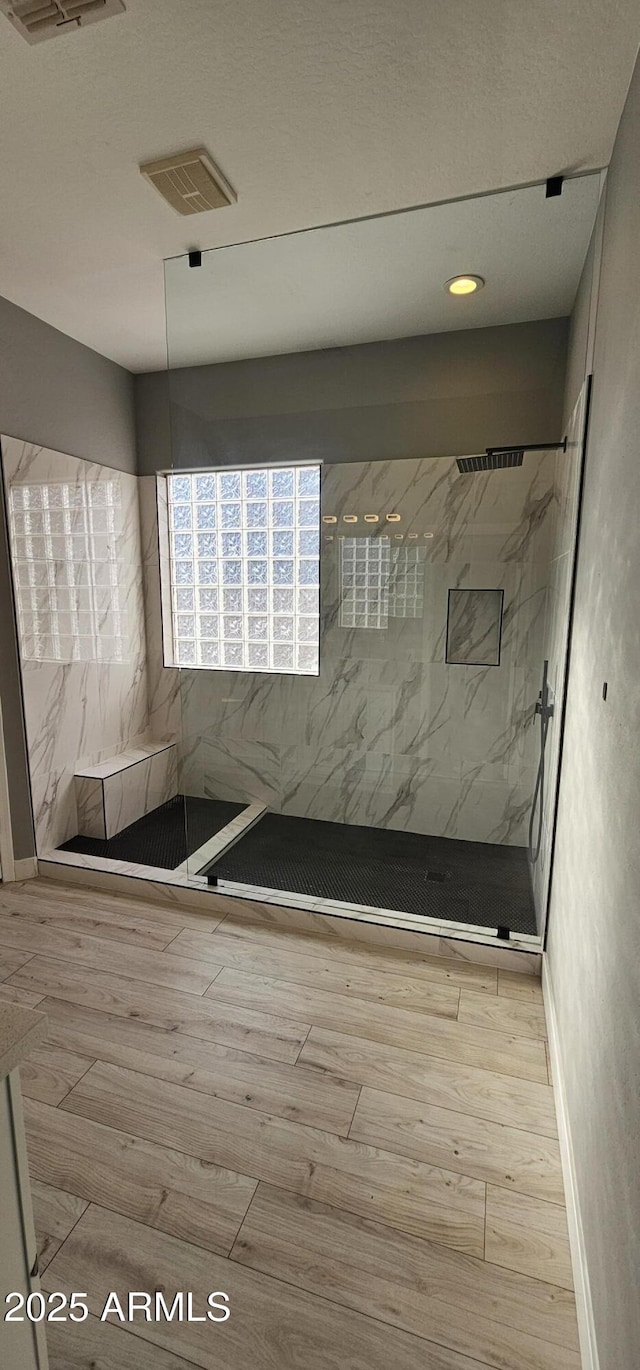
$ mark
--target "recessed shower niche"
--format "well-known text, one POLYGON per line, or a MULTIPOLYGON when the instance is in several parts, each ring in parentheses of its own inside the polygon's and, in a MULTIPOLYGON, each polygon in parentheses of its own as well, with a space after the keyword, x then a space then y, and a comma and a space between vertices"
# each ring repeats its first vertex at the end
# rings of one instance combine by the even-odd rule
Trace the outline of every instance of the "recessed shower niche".
POLYGON ((473 666, 500 666, 504 590, 455 588, 448 591, 446 663, 473 666))

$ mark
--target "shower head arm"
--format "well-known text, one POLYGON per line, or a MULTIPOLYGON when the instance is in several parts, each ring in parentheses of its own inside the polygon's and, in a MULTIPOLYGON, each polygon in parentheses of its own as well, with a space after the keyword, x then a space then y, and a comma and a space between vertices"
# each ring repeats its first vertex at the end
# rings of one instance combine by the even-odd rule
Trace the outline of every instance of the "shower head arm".
POLYGON ((530 444, 516 443, 512 443, 500 446, 488 447, 485 450, 487 456, 498 455, 502 453, 514 451, 521 451, 525 452, 530 451, 561 450, 566 451, 567 447, 567 439, 566 436, 561 440, 549 443, 536 443, 530 444))
POLYGON ((526 451, 540 452, 550 450, 562 450, 566 451, 567 441, 566 437, 560 441, 551 443, 517 444, 512 443, 504 446, 487 447, 484 454, 456 458, 457 465, 460 473, 465 475, 481 472, 487 472, 522 466, 524 455, 526 451))

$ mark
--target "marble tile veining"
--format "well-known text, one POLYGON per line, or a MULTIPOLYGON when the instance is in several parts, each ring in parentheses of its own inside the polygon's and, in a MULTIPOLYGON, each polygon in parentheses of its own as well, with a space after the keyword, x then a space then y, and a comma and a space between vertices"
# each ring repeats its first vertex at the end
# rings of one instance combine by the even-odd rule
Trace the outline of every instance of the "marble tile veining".
POLYGON ((188 793, 260 803, 283 813, 488 841, 524 842, 533 740, 531 720, 542 656, 552 530, 559 508, 555 454, 527 455, 521 469, 462 477, 453 459, 324 465, 322 472, 322 513, 336 517, 336 525, 322 525, 320 674, 318 678, 163 669, 156 484, 150 476, 139 481, 149 661, 149 715, 153 736, 181 736, 180 788, 188 793), (488 668, 445 664, 448 594, 450 589, 504 590, 500 665, 488 668), (341 554, 342 515, 356 512, 360 523, 348 525, 349 557, 341 554), (385 598, 384 627, 378 612, 359 609, 358 595, 364 601, 385 598), (386 536, 389 552, 372 558, 360 553, 386 536), (378 524, 363 524, 364 511, 379 514, 378 524), (400 515, 399 524, 385 524, 387 511, 400 515), (388 584, 381 584, 382 566, 389 567, 388 584), (345 609, 345 591, 357 591, 345 609))

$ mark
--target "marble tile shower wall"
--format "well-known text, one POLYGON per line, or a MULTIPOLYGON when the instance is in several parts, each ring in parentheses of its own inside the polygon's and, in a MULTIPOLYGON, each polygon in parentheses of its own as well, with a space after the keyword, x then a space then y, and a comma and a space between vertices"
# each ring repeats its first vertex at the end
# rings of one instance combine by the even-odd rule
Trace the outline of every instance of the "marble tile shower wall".
POLYGON ((137 478, 118 471, 5 436, 1 438, 19 621, 23 687, 37 850, 40 855, 75 835, 78 829, 73 774, 77 763, 97 763, 147 732, 147 686, 137 478))
POLYGON ((463 476, 452 459, 343 464, 323 467, 322 512, 338 520, 322 528, 321 668, 319 678, 163 669, 154 478, 140 481, 147 601, 150 718, 158 736, 182 729, 182 788, 189 793, 265 804, 280 813, 492 842, 523 843, 534 779, 535 740, 532 718, 539 682, 554 500, 554 455, 526 457, 522 469, 463 476), (448 590, 462 588, 505 590, 500 666, 446 665, 445 654, 448 590), (368 605, 352 605, 345 576, 352 549, 341 555, 341 531, 369 554, 372 586, 368 605), (381 613, 379 589, 380 540, 386 532, 393 575, 381 613), (387 512, 401 515, 398 524, 384 524, 387 512), (358 514, 358 524, 344 525, 343 515, 358 514), (363 523, 366 513, 380 515, 380 523, 363 523))

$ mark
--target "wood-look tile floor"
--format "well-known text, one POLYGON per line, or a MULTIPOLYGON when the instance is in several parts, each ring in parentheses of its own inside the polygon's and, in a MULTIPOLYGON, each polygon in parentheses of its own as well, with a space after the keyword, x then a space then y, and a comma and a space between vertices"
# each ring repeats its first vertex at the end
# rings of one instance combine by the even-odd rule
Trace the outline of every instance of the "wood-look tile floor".
POLYGON ((89 1291, 89 1320, 48 1326, 51 1370, 247 1370, 483 1370, 579 1370, 578 1340, 555 1114, 548 1073, 541 985, 525 975, 271 927, 229 901, 226 916, 210 916, 36 879, 0 890, 0 993, 40 1007, 49 1015, 48 1041, 22 1069, 25 1118, 44 1290, 89 1291), (100 1322, 98 1315, 109 1291, 192 1292, 198 1314, 211 1291, 229 1294, 228 1322, 100 1322))

